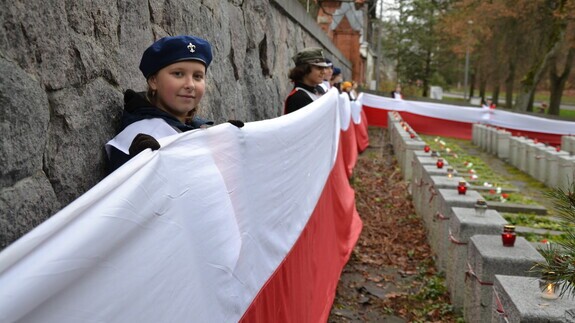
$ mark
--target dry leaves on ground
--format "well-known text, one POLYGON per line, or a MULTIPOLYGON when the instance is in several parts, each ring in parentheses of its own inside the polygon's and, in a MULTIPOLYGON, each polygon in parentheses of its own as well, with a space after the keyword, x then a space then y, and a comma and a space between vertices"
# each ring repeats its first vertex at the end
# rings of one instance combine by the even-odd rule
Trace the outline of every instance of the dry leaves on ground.
POLYGON ((343 272, 338 287, 329 322, 457 322, 457 316, 452 313, 447 291, 443 285, 443 279, 439 277, 434 266, 431 250, 427 242, 425 230, 420 218, 415 213, 408 191, 407 183, 403 181, 400 171, 393 157, 385 153, 384 133, 378 128, 370 128, 370 148, 360 155, 351 181, 356 193, 356 206, 363 223, 363 230, 350 259, 343 272))

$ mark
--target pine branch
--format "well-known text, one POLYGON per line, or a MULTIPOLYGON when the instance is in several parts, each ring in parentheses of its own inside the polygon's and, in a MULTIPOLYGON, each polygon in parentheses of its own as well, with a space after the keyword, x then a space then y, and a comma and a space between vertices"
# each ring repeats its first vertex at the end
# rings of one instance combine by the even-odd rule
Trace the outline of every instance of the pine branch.
MULTIPOLYGON (((575 230, 568 230, 566 239, 555 244, 549 244, 544 247, 537 248, 545 260, 543 263, 536 263, 531 270, 536 273, 540 274, 541 278, 560 286, 560 296, 567 295, 575 298, 575 230)), ((568 190, 565 191, 560 188, 556 188, 546 194, 553 201, 553 205, 558 214, 558 217, 566 223, 575 223, 575 182, 572 182, 568 190)))

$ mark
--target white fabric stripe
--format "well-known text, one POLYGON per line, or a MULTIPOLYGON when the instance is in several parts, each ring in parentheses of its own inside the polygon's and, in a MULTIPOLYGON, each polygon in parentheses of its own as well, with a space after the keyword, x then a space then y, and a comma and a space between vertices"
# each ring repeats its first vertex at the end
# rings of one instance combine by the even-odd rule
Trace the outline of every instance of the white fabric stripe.
POLYGON ((228 124, 159 139, 162 149, 141 153, 64 209, 0 253, 0 321, 55 322, 103 321, 112 322, 230 322, 239 320, 258 292, 295 243, 314 209, 336 158, 340 129, 337 92, 330 92, 305 108, 276 119, 247 123, 241 130, 228 124))
MULTIPOLYGON (((346 93, 342 93, 340 94, 339 95, 339 107, 341 123, 341 130, 343 131, 347 131, 347 130, 351 124, 351 106, 350 102, 349 97, 346 93)), ((335 88, 331 90, 334 91, 338 91, 335 88)))
POLYGON ((351 114, 354 124, 360 124, 361 122, 361 111, 362 109, 361 102, 360 102, 356 100, 351 102, 351 114))
POLYGON ((479 122, 496 126, 520 130, 544 133, 563 135, 575 133, 575 122, 555 120, 505 111, 498 109, 491 110, 471 107, 463 107, 445 104, 399 100, 364 93, 361 96, 361 103, 368 107, 408 112, 424 116, 448 120, 472 123, 479 123, 479 122))
POLYGON ((125 153, 125 154, 129 154, 129 148, 134 138, 140 133, 146 133, 157 139, 176 134, 180 132, 171 126, 162 119, 158 118, 148 119, 141 120, 130 125, 115 137, 105 144, 106 149, 109 155, 109 147, 112 146, 125 153))

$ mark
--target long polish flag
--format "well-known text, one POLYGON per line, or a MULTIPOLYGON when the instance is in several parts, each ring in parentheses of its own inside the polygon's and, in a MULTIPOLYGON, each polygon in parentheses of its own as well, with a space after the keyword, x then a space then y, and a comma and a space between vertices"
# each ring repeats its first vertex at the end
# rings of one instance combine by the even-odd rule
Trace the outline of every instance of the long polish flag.
POLYGON ((247 123, 242 129, 226 124, 162 138, 160 151, 144 151, 69 205, 0 253, 0 322, 326 322, 340 275, 363 226, 355 208, 354 192, 349 184, 340 133, 342 114, 350 124, 349 110, 334 89, 304 109, 276 119, 247 123))
POLYGON ((361 100, 369 125, 387 127, 387 112, 392 111, 398 111, 406 122, 417 132, 430 135, 438 135, 471 140, 473 123, 481 123, 509 130, 514 136, 526 136, 530 138, 536 138, 541 142, 557 145, 561 144, 561 136, 575 134, 575 122, 556 120, 506 111, 499 109, 485 109, 473 107, 464 107, 445 104, 392 99, 363 92, 358 99, 361 100))

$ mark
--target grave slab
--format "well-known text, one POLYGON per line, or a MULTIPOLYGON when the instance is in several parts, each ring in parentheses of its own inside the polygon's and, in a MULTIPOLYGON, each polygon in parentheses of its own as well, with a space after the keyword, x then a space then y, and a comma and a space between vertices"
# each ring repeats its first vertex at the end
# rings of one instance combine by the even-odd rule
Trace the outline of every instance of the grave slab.
POLYGON ((558 172, 557 187, 558 187, 565 191, 568 190, 575 179, 575 156, 558 156, 558 172))
POLYGON ((506 161, 510 158, 510 143, 511 133, 507 131, 503 130, 498 130, 497 133, 497 143, 496 154, 499 159, 506 161))
POLYGON ((467 322, 489 322, 491 318, 493 282, 495 274, 518 276, 530 276, 529 270, 535 262, 541 262, 545 260, 528 241, 521 237, 517 237, 514 247, 503 247, 500 235, 475 235, 470 238, 469 242, 466 277, 464 304, 464 317, 467 322))
POLYGON ((546 178, 545 185, 551 188, 558 186, 559 175, 558 177, 559 161, 559 157, 564 156, 569 156, 569 152, 561 151, 558 152, 554 151, 547 151, 543 153, 545 153, 546 157, 546 178))
POLYGON ((502 323, 508 322, 513 323, 525 322, 536 323, 561 322, 575 322, 575 300, 564 297, 553 300, 548 300, 541 297, 541 292, 538 279, 531 277, 527 277, 503 275, 495 275, 493 290, 491 322, 502 323))
POLYGON ((527 155, 526 153, 527 163, 526 168, 527 172, 531 177, 536 178, 535 176, 536 170, 536 166, 538 161, 537 156, 541 155, 542 153, 542 149, 544 149, 545 145, 541 143, 537 143, 533 142, 527 145, 527 155))
POLYGON ((438 211, 431 215, 433 216, 430 222, 429 238, 430 246, 436 255, 436 265, 439 270, 446 271, 448 259, 449 227, 449 222, 453 215, 452 207, 458 207, 473 208, 477 200, 482 198, 478 191, 468 190, 466 194, 460 195, 456 189, 439 189, 436 198, 434 202, 436 206, 431 208, 438 211))
POLYGON ((467 260, 467 252, 469 240, 473 235, 495 235, 500 234, 503 227, 507 222, 497 211, 488 209, 484 216, 477 216, 474 208, 466 208, 452 207, 453 214, 449 222, 447 258, 446 274, 447 284, 450 294, 451 302, 454 308, 458 312, 462 312, 464 301, 465 279, 465 275, 467 260))

